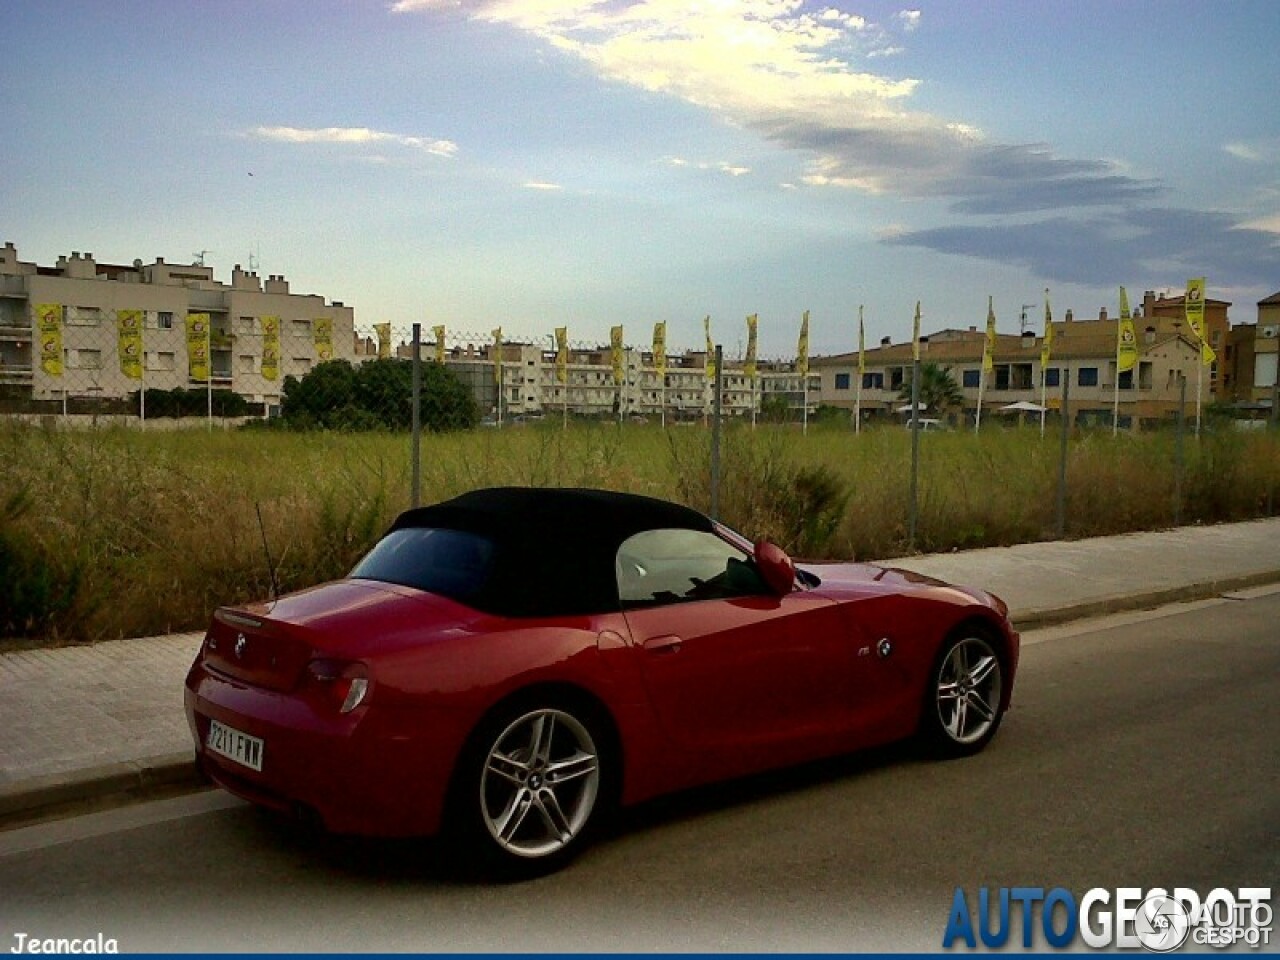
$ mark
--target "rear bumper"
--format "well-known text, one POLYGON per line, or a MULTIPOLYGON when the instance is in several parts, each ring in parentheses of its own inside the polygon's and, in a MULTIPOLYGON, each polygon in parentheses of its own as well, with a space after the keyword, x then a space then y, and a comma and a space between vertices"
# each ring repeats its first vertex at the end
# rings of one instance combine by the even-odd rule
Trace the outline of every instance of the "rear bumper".
POLYGON ((260 806, 317 819, 332 832, 386 836, 430 835, 439 831, 450 776, 464 737, 450 718, 430 709, 381 709, 373 702, 346 715, 321 715, 313 705, 289 694, 254 688, 212 672, 197 662, 187 676, 184 703, 200 770, 219 786, 260 806), (262 770, 257 771, 207 750, 206 744, 211 718, 263 741, 262 770))

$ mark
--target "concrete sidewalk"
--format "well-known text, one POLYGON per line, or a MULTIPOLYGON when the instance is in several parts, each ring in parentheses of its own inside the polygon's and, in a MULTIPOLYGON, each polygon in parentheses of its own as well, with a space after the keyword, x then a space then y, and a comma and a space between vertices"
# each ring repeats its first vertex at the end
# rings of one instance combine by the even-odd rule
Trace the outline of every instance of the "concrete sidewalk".
MULTIPOLYGON (((182 706, 182 681, 202 638, 199 632, 0 655, 0 826, 98 799, 146 795, 196 783, 190 738, 182 706)), ((1065 542, 1041 543, 905 558, 888 562, 925 574, 990 590, 1005 599, 1020 630, 1116 611, 1208 597, 1227 591, 1280 580, 1280 518, 1268 520, 1065 542)))

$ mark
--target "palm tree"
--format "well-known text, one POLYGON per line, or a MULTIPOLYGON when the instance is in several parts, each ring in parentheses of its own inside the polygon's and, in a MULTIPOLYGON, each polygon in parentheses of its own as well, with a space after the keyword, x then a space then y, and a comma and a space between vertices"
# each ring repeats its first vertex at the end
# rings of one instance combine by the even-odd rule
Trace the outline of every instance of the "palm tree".
MULTIPOLYGON (((963 406, 963 395, 950 369, 942 367, 932 362, 925 362, 920 365, 920 382, 919 401, 923 407, 935 414, 944 414, 952 408, 963 406)), ((900 398, 910 404, 912 397, 912 380, 908 375, 899 394, 900 398)))

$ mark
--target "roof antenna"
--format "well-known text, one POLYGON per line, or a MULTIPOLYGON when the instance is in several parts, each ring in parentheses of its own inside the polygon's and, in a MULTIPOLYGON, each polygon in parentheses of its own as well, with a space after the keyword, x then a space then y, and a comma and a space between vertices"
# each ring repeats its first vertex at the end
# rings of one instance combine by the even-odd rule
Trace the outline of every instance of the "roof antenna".
POLYGON ((260 529, 264 550, 268 565, 273 601, 277 600, 279 596, 279 585, 277 580, 276 569, 271 556, 259 503, 255 500, 255 509, 260 529))

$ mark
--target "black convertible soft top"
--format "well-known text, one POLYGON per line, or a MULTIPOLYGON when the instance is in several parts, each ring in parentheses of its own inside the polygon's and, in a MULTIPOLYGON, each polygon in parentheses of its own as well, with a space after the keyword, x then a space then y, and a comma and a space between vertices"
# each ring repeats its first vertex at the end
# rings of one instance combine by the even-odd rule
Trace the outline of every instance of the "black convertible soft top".
POLYGON ((633 534, 652 529, 673 528, 713 531, 712 522, 703 514, 684 506, 644 496, 595 489, 504 487, 476 490, 437 504, 407 511, 399 516, 390 530, 425 527, 464 531, 481 535, 494 544, 493 560, 484 583, 469 591, 465 603, 485 612, 512 617, 545 617, 583 615, 620 610, 614 562, 618 547, 633 534))

